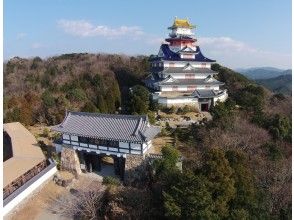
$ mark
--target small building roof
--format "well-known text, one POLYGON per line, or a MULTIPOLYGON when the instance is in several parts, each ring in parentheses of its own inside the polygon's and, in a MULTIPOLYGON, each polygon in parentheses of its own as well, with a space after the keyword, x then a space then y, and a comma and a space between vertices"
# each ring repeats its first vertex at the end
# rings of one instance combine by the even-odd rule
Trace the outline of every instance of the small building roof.
POLYGON ((212 77, 208 77, 204 79, 176 79, 171 76, 169 76, 163 80, 158 82, 159 85, 170 85, 174 86, 183 85, 223 85, 225 84, 217 80, 212 77))
POLYGON ((196 46, 195 57, 196 58, 190 59, 181 58, 179 53, 174 52, 170 49, 168 44, 162 44, 160 48, 161 53, 162 51, 162 56, 156 56, 151 58, 151 62, 153 60, 160 60, 179 61, 185 61, 208 62, 215 62, 215 60, 210 59, 204 56, 201 51, 199 46, 196 46))
POLYGON ((218 73, 214 71, 209 68, 200 68, 192 67, 194 68, 177 67, 167 67, 162 70, 162 73, 194 73, 211 74, 216 74, 218 73))
POLYGON ((143 142, 148 141, 152 139, 160 132, 160 128, 149 124, 148 116, 136 115, 129 115, 107 114, 94 113, 78 112, 68 112, 63 122, 60 124, 52 127, 52 130, 63 133, 73 135, 93 138, 127 142, 143 142))
POLYGON ((213 90, 201 89, 197 89, 199 90, 195 90, 192 94, 192 96, 195 96, 199 98, 211 98, 216 97, 221 95, 226 91, 224 90, 213 90))
MULTIPOLYGON (((7 186, 10 183, 28 171, 41 162, 46 159, 41 149, 40 148, 36 139, 21 123, 17 122, 9 123, 4 124, 4 132, 6 132, 10 139, 10 141, 5 142, 6 144, 11 143, 12 153, 12 157, 11 157, 3 162, 3 187, 7 186)), ((11 147, 9 146, 2 146, 5 147, 11 147)))
POLYGON ((188 19, 181 19, 175 18, 173 25, 167 29, 174 29, 179 27, 183 28, 187 28, 191 29, 195 28, 195 25, 192 25, 189 21, 188 19))

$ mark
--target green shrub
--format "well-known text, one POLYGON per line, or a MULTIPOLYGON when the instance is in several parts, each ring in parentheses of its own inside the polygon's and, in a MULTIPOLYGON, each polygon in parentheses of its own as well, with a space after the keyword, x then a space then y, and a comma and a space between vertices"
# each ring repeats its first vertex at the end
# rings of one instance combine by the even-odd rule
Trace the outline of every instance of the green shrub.
POLYGON ((117 178, 109 176, 105 176, 104 178, 103 176, 103 182, 101 182, 105 185, 109 185, 116 186, 120 185, 120 180, 117 178))
POLYGON ((42 136, 45 137, 49 137, 50 131, 48 128, 44 128, 43 131, 42 136))
POLYGON ((67 93, 66 98, 67 98, 72 101, 82 101, 86 99, 86 95, 84 91, 82 89, 78 88, 73 88, 75 89, 72 89, 67 93))
POLYGON ((82 107, 81 111, 86 112, 99 112, 99 111, 95 105, 90 101, 88 101, 88 103, 87 101, 83 107, 82 107))
POLYGON ((281 150, 279 146, 276 143, 270 142, 263 145, 263 146, 267 151, 268 153, 268 157, 272 160, 274 161, 277 160, 281 159, 283 155, 281 150))
POLYGON ((45 90, 43 93, 41 98, 42 98, 43 103, 45 106, 45 107, 49 108, 54 106, 55 104, 55 99, 48 90, 45 90))

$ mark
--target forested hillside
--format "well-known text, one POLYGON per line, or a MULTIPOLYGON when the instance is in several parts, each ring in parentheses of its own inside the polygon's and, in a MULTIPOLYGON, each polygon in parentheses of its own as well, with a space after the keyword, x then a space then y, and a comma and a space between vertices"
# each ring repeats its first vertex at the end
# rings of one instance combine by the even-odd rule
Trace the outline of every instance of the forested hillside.
MULTIPOLYGON (((230 97, 225 103, 221 103, 211 110, 213 120, 184 128, 172 129, 167 123, 161 135, 171 137, 174 141, 171 146, 163 148, 163 159, 155 161, 153 176, 140 188, 129 187, 121 188, 110 187, 106 196, 104 209, 99 209, 100 215, 112 219, 249 219, 291 219, 291 134, 292 126, 291 121, 292 111, 290 98, 281 94, 275 94, 238 73, 215 63, 211 68, 218 72, 217 78, 226 84, 230 97), (179 171, 176 167, 179 155, 183 156, 183 172, 179 171)), ((14 58, 5 64, 4 79, 4 122, 19 121, 28 125, 42 122, 50 125, 58 123, 62 120, 66 109, 106 112, 112 113, 118 111, 120 106, 126 113, 145 113, 149 111, 156 111, 158 107, 149 102, 148 91, 140 86, 133 87, 133 93, 129 96, 128 87, 142 84, 141 80, 148 74, 148 62, 146 57, 130 57, 114 55, 70 54, 43 60, 39 58, 29 59, 14 58)))
POLYGON ((290 74, 282 75, 273 78, 263 79, 259 79, 255 80, 258 84, 262 85, 274 92, 277 93, 281 93, 287 95, 292 95, 292 71, 290 71, 290 74))
POLYGON ((120 55, 88 54, 67 54, 43 60, 38 57, 31 59, 13 58, 4 64, 4 122, 19 121, 27 125, 32 125, 36 123, 45 123, 49 125, 60 123, 63 118, 66 110, 77 110, 107 113, 113 113, 124 107, 126 101, 123 97, 127 97, 128 88, 141 83, 141 79, 145 77, 149 66, 146 57, 129 57, 120 55))
POLYGON ((291 74, 292 70, 290 69, 286 70, 274 68, 272 67, 257 67, 257 68, 239 69, 235 70, 243 74, 250 79, 265 79, 277 77, 277 76, 291 74))

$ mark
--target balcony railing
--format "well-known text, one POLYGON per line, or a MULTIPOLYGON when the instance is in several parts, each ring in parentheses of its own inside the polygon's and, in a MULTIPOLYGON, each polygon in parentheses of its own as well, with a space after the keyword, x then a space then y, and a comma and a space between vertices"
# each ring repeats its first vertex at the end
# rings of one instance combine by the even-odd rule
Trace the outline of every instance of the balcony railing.
POLYGON ((43 170, 50 164, 47 160, 44 160, 38 164, 31 169, 27 171, 27 172, 20 176, 8 185, 7 186, 3 188, 3 198, 5 199, 15 191, 21 187, 27 182, 43 170))

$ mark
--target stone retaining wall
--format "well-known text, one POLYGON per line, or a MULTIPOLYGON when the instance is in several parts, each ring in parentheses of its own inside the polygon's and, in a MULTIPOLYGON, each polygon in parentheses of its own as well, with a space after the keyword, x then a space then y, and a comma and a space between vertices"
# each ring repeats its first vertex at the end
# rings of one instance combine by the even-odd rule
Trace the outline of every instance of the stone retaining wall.
POLYGON ((80 166, 79 158, 78 157, 77 152, 73 149, 65 147, 63 147, 61 153, 61 170, 66 170, 78 175, 82 173, 80 166))
POLYGON ((127 155, 125 163, 124 183, 128 185, 137 185, 143 182, 149 181, 148 180, 148 170, 147 165, 148 167, 148 161, 141 155, 127 155))

